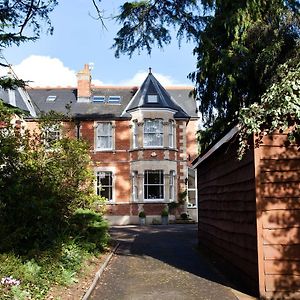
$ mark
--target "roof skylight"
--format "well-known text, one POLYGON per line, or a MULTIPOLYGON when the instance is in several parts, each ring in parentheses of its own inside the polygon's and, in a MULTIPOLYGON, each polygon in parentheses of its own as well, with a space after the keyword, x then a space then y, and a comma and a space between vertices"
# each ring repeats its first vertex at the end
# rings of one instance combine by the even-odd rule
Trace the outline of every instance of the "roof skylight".
POLYGON ((54 102, 56 100, 57 96, 53 95, 49 95, 46 100, 48 102, 54 102))
POLYGON ((108 101, 108 103, 117 104, 119 104, 121 101, 121 96, 109 96, 108 101))
POLYGON ((105 96, 93 96, 93 102, 105 102, 105 96))

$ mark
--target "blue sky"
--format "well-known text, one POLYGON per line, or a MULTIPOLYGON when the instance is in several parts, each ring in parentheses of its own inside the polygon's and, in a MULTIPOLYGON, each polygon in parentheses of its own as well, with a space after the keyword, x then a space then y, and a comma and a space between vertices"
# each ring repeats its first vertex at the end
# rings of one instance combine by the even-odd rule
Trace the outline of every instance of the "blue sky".
MULTIPOLYGON (((20 78, 33 80, 32 85, 74 85, 75 75, 86 63, 94 62, 92 74, 95 84, 118 85, 137 85, 147 75, 148 67, 152 67, 153 72, 162 84, 168 85, 172 84, 193 85, 187 78, 187 74, 195 69, 195 58, 192 54, 193 45, 183 42, 179 50, 177 40, 163 50, 154 49, 150 58, 144 51, 141 55, 135 54, 130 60, 128 56, 123 56, 118 59, 114 58, 114 50, 110 49, 117 31, 120 26, 112 20, 105 20, 107 30, 103 29, 100 23, 89 16, 89 13, 96 15, 91 0, 62 0, 51 15, 51 19, 54 27, 54 35, 42 34, 40 39, 36 42, 25 43, 19 47, 5 49, 4 54, 9 63, 13 65, 15 71, 20 78)), ((102 0, 102 6, 107 16, 118 14, 118 7, 125 1, 115 0, 102 0)))

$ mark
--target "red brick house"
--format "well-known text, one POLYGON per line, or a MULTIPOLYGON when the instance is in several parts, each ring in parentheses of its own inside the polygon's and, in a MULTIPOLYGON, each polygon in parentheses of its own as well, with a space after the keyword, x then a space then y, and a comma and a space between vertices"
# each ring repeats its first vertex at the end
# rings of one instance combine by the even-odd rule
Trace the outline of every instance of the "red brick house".
MULTIPOLYGON (((171 201, 178 202, 178 194, 185 191, 189 182, 192 197, 195 189, 193 172, 190 167, 192 161, 197 155, 196 133, 198 122, 195 100, 188 96, 192 87, 172 87, 165 89, 156 79, 150 71, 141 87, 92 87, 89 66, 85 65, 84 69, 77 74, 78 82, 77 88, 38 88, 27 90, 36 108, 37 113, 53 110, 67 114, 71 117, 72 126, 68 126, 70 134, 75 138, 83 138, 91 144, 91 155, 96 178, 95 187, 95 192, 107 198, 107 218, 114 224, 122 224, 137 223, 139 211, 144 210, 147 216, 147 222, 151 222, 153 218, 160 218, 161 210, 171 201)), ((190 199, 189 207, 192 215, 195 210, 195 199, 190 199)), ((59 132, 52 132, 58 136, 59 132)))

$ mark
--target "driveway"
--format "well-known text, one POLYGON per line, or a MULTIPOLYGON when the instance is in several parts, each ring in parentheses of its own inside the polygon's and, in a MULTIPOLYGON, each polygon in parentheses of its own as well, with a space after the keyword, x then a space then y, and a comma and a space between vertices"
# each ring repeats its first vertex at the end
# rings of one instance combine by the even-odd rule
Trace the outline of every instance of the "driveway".
POLYGON ((237 299, 227 286, 222 285, 223 279, 212 267, 197 250, 197 225, 169 225, 167 226, 137 226, 115 227, 111 228, 111 234, 114 239, 120 242, 120 246, 102 275, 97 285, 90 298, 93 300, 131 300, 146 299, 183 300, 196 299, 233 300, 237 299))

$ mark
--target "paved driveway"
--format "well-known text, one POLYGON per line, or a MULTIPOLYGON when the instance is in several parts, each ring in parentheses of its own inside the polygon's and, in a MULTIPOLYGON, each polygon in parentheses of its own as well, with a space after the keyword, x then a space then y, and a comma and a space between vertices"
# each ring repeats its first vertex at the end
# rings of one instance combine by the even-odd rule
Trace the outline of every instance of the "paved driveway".
POLYGON ((158 300, 162 299, 167 300, 211 299, 216 300, 235 300, 237 299, 227 286, 222 285, 222 278, 200 254, 196 249, 197 243, 197 229, 196 225, 169 225, 167 226, 148 226, 142 227, 138 226, 118 227, 112 227, 111 232, 113 238, 120 242, 120 246, 103 274, 90 298, 94 300, 136 300, 140 299, 147 300, 153 299, 158 300))

